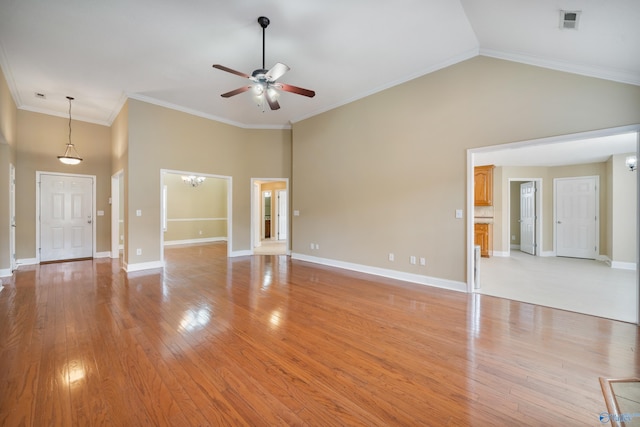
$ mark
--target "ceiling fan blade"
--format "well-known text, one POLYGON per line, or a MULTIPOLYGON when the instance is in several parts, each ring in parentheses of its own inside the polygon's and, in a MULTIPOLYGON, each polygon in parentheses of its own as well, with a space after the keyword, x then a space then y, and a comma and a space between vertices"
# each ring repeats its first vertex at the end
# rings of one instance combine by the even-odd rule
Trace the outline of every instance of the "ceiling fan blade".
POLYGON ((309 97, 313 97, 315 96, 315 92, 311 90, 306 89, 282 83, 277 83, 276 86, 280 89, 284 91, 293 93, 309 97))
POLYGON ((290 70, 290 69, 287 65, 280 63, 276 63, 265 75, 266 79, 271 82, 275 81, 276 80, 286 73, 286 72, 290 70))
POLYGON ((271 96, 268 91, 267 92, 265 95, 267 101, 271 109, 272 110, 276 110, 280 109, 280 106, 276 98, 276 96, 271 96))
POLYGON ((247 91, 251 89, 252 86, 245 86, 223 94, 221 96, 225 98, 228 98, 247 91))
POLYGON ((246 78, 251 78, 248 74, 240 72, 218 64, 214 64, 213 67, 214 68, 224 71, 246 78))

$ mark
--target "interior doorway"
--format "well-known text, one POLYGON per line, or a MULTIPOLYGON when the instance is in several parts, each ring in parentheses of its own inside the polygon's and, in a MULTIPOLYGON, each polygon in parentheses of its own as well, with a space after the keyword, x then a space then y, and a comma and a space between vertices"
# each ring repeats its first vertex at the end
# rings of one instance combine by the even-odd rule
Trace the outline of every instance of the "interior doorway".
MULTIPOLYGON (((625 158, 633 154, 637 157, 640 140, 640 125, 621 127, 472 149, 468 149, 467 223, 467 286, 469 291, 519 300, 536 304, 543 297, 550 297, 555 302, 571 301, 578 304, 587 302, 589 292, 582 287, 573 291, 567 286, 573 282, 569 262, 587 262, 604 269, 608 274, 625 277, 624 282, 615 283, 626 292, 620 299, 634 303, 625 321, 633 318, 640 324, 640 282, 638 264, 638 233, 640 229, 640 219, 637 214, 640 202, 640 174, 624 168, 625 158), (536 241, 538 258, 521 255, 519 250, 510 256, 508 250, 516 224, 509 229, 505 224, 513 224, 504 202, 510 195, 504 184, 493 192, 499 196, 496 212, 498 232, 494 235, 505 255, 478 260, 482 287, 475 288, 474 273, 476 266, 473 254, 474 206, 474 164, 500 164, 498 182, 530 180, 514 178, 520 176, 538 176, 538 190, 545 190, 545 198, 535 208, 540 213, 536 235, 542 237, 536 241), (553 179, 558 178, 594 175, 605 176, 600 181, 601 189, 598 212, 601 222, 596 234, 601 251, 595 260, 558 257, 555 248, 556 235, 553 204, 553 179), (542 268, 526 277, 535 281, 528 295, 521 292, 525 285, 519 273, 511 274, 510 266, 519 265, 515 255, 523 256, 532 263, 556 262, 568 279, 556 284, 549 281, 548 292, 541 289, 551 277, 542 268), (486 266, 487 261, 496 264, 494 277, 509 277, 507 289, 520 294, 491 294, 487 286, 489 275, 486 266), (624 188, 627 194, 635 197, 624 197, 619 188, 624 188), (627 184, 627 177, 631 177, 635 185, 627 184), (514 286, 514 277, 517 277, 518 286, 514 286), (546 221, 542 223, 542 212, 546 221), (625 203, 617 202, 621 198, 625 203)), ((611 291, 605 284, 593 289, 594 293, 611 291)), ((573 307, 574 311, 587 312, 573 307)), ((592 298, 596 302, 602 299, 592 298)))
POLYGON ((253 178, 251 182, 252 195, 251 214, 251 246, 253 254, 287 254, 289 246, 289 193, 288 189, 289 183, 287 178, 253 178))

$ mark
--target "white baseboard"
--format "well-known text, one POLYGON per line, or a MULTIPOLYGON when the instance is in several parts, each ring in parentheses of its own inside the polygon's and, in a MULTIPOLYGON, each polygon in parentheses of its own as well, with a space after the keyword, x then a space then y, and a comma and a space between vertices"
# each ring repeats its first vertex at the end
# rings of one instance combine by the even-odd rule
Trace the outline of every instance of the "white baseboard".
POLYGON ((213 237, 211 238, 191 239, 185 240, 181 240, 165 241, 164 246, 182 245, 187 244, 192 244, 209 243, 214 242, 227 241, 227 237, 213 237))
POLYGON ((611 261, 611 268, 622 269, 627 270, 631 270, 635 271, 637 268, 636 263, 631 262, 627 262, 611 261))
POLYGON ((240 251, 232 251, 229 255, 229 257, 234 257, 249 256, 253 255, 253 252, 250 250, 242 250, 240 251))
POLYGON ((29 258, 25 259, 18 259, 17 258, 16 263, 18 267, 22 265, 34 265, 38 264, 38 262, 37 258, 29 258))
POLYGON ((123 268, 127 273, 153 269, 160 269, 164 268, 163 262, 159 261, 154 261, 150 262, 146 262, 142 263, 130 264, 125 263, 123 268))
POLYGON ((467 287, 466 283, 431 277, 427 276, 387 269, 345 262, 295 253, 290 255, 294 259, 355 271, 409 282, 461 292, 467 292, 467 287))
POLYGON ((493 251, 492 254, 493 256, 498 257, 508 257, 510 256, 510 252, 497 251, 493 251))
POLYGON ((515 250, 520 250, 521 246, 520 244, 511 244, 510 247, 510 249, 515 250))
POLYGON ((12 272, 10 268, 8 269, 0 269, 0 277, 10 277, 12 276, 12 272))
POLYGON ((105 251, 107 252, 97 252, 94 257, 95 258, 111 258, 111 252, 109 251, 105 251))
POLYGON ((542 257, 554 257, 556 256, 555 251, 542 251, 539 256, 542 257))

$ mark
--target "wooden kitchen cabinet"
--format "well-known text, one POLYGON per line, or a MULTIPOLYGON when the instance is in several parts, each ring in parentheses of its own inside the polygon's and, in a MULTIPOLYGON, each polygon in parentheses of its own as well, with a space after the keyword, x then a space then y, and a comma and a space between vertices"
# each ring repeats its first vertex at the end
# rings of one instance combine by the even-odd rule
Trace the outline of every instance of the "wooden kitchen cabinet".
POLYGON ((493 173, 494 165, 487 165, 485 166, 479 166, 474 168, 474 202, 475 206, 493 206, 493 173))
POLYGON ((474 239, 475 245, 479 245, 481 249, 480 252, 482 257, 489 257, 492 253, 492 224, 484 223, 476 223, 474 227, 474 239))

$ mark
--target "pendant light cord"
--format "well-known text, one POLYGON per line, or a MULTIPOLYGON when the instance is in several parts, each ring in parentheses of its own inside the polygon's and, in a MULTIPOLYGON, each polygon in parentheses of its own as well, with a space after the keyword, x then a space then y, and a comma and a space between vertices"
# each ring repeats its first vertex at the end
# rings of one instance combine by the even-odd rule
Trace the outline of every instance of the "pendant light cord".
POLYGON ((69 145, 71 145, 71 102, 73 98, 71 97, 67 97, 67 98, 69 101, 69 145))

